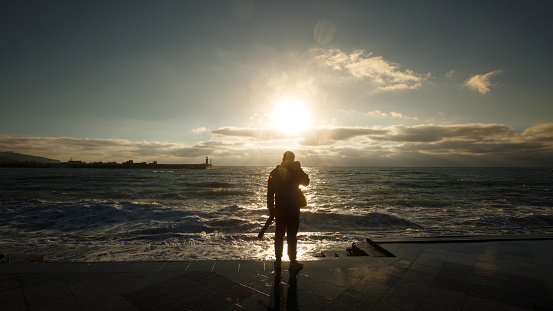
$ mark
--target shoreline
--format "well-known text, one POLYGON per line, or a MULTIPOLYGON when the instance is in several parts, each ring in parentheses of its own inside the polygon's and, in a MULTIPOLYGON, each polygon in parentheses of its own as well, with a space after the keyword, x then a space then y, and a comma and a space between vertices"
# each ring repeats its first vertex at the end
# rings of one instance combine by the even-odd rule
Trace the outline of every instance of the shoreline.
MULTIPOLYGON (((257 261, 272 260, 274 256, 272 237, 269 239, 235 245, 221 244, 200 244, 196 245, 186 244, 177 245, 155 244, 99 245, 84 244, 58 245, 40 245, 0 244, 0 253, 3 257, 3 262, 17 263, 42 262, 69 263, 129 262, 153 261, 158 262, 201 261, 215 261, 252 260, 257 261)), ((442 236, 390 238, 367 238, 367 242, 379 245, 384 249, 395 244, 445 244, 501 242, 553 240, 553 234, 527 234, 523 235, 483 235, 461 236, 442 236)), ((352 243, 357 244, 366 242, 361 240, 353 242, 334 242, 323 245, 303 244, 298 244, 298 258, 303 261, 313 261, 350 258, 347 249, 352 247, 352 243)))

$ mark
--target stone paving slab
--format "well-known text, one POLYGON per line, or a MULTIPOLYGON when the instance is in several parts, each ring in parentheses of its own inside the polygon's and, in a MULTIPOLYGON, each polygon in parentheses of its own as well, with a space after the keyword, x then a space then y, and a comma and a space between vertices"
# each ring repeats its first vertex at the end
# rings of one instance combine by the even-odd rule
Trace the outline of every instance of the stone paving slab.
POLYGON ((282 310, 286 309, 305 310, 547 310, 553 310, 553 240, 518 239, 506 240, 443 241, 434 240, 430 243, 408 242, 378 243, 396 257, 375 257, 369 256, 325 259, 304 262, 305 268, 297 274, 284 269, 275 272, 271 261, 128 262, 86 263, 22 263, 0 264, 0 310, 282 310))

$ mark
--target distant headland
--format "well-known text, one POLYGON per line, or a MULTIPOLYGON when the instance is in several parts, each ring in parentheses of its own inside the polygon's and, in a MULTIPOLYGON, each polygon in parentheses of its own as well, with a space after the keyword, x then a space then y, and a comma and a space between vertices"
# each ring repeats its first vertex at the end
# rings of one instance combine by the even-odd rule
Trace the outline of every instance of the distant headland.
POLYGON ((118 169, 209 169, 213 168, 211 161, 207 156, 205 162, 206 163, 192 164, 158 164, 156 160, 150 163, 144 162, 135 163, 132 159, 122 163, 112 162, 93 162, 75 161, 72 159, 66 162, 47 158, 21 154, 9 151, 7 152, 0 152, 0 167, 25 168, 61 168, 65 167, 70 168, 95 168, 118 169))

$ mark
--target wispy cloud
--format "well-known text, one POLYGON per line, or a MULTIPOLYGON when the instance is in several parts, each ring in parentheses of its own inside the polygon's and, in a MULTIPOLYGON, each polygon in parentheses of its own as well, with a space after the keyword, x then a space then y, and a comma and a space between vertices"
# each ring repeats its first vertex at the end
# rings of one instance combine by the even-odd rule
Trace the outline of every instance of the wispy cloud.
MULTIPOLYGON (((42 155, 51 158, 66 161, 70 159, 88 161, 105 161, 103 162, 116 161, 121 162, 129 159, 144 160, 159 160, 162 162, 168 163, 175 159, 174 152, 181 150, 186 146, 180 144, 152 141, 131 141, 123 139, 81 139, 66 137, 16 137, 4 135, 0 137, 0 150, 4 150, 17 152, 34 155, 42 155)), ((197 155, 190 155, 193 157, 197 155)))
POLYGON ((521 136, 526 140, 539 141, 545 142, 546 141, 553 142, 553 123, 549 123, 547 124, 543 124, 532 127, 527 129, 522 132, 521 136))
POLYGON ((136 161, 158 161, 162 163, 201 163, 205 156, 212 157, 217 165, 269 165, 278 160, 284 150, 293 150, 309 161, 305 165, 393 165, 397 166, 418 165, 437 165, 436 159, 443 160, 442 164, 485 165, 496 163, 507 165, 546 165, 553 156, 553 123, 537 125, 518 133, 512 127, 502 124, 475 123, 471 124, 439 125, 427 124, 412 126, 399 125, 384 127, 341 127, 313 128, 305 131, 299 136, 292 136, 279 133, 276 129, 258 128, 226 128, 202 130, 201 135, 211 135, 209 139, 190 145, 152 141, 132 141, 121 139, 80 139, 64 137, 24 137, 0 136, 0 150, 43 156, 66 161, 70 159, 89 161, 114 161, 121 162, 132 158, 136 161))
POLYGON ((429 76, 429 74, 419 74, 409 69, 401 70, 399 64, 390 62, 384 59, 380 56, 373 56, 371 52, 367 54, 364 50, 357 50, 350 53, 345 52, 339 49, 332 49, 328 50, 317 50, 317 54, 316 59, 324 66, 330 68, 336 72, 340 72, 355 79, 366 82, 375 86, 377 91, 389 91, 409 89, 416 89, 422 86, 422 84, 429 76))
POLYGON ((497 83, 492 83, 491 79, 495 76, 503 72, 503 70, 497 70, 481 75, 474 75, 469 78, 464 82, 463 86, 464 86, 474 91, 478 92, 482 94, 486 94, 491 91, 490 87, 497 85, 497 83))
POLYGON ((502 124, 479 124, 438 125, 419 125, 410 127, 399 125, 390 128, 390 134, 384 137, 373 137, 373 139, 386 141, 407 142, 436 142, 448 139, 481 139, 485 137, 500 138, 516 136, 513 128, 502 124))
MULTIPOLYGON (((418 125, 412 126, 396 125, 383 128, 361 127, 343 127, 311 128, 298 135, 291 136, 279 133, 278 129, 234 128, 224 128, 212 130, 211 133, 219 138, 230 137, 245 137, 259 141, 267 141, 279 139, 295 139, 300 142, 307 141, 311 143, 315 137, 319 143, 307 145, 327 145, 350 140, 361 137, 372 140, 382 142, 397 142, 401 143, 420 142, 435 142, 446 139, 480 139, 484 137, 490 137, 495 139, 512 137, 516 136, 513 128, 502 124, 486 124, 476 123, 474 124, 442 125, 418 125)), ((535 129, 541 133, 541 128, 535 129)))
POLYGON ((251 139, 259 141, 266 141, 286 139, 290 139, 295 137, 295 135, 281 131, 275 128, 251 128, 229 127, 222 127, 222 128, 211 130, 210 132, 213 136, 217 138, 224 137, 229 137, 238 138, 251 139))
MULTIPOLYGON (((491 124, 476 123, 472 124, 438 125, 429 124, 412 126, 397 125, 383 128, 361 127, 339 127, 317 128, 304 132, 302 136, 293 140, 294 148, 300 150, 305 154, 310 154, 334 163, 339 159, 350 159, 358 164, 371 165, 378 163, 388 165, 409 165, 413 163, 417 165, 433 165, 428 156, 438 156, 443 159, 454 159, 458 161, 464 157, 466 161, 465 165, 500 162, 511 165, 534 165, 539 162, 527 162, 528 158, 543 162, 547 158, 553 156, 553 124, 544 124, 527 129, 521 133, 517 133, 512 127, 502 124, 491 124)), ((243 133, 236 130, 230 131, 216 131, 219 139, 232 138, 234 134, 243 137, 243 133)), ((254 140, 260 134, 254 134, 257 129, 248 129, 250 139, 254 140)), ((452 164, 461 162, 447 162, 452 164)))
POLYGON ((304 133, 303 137, 296 139, 296 144, 303 146, 323 146, 334 145, 338 143, 355 139, 364 138, 366 141, 367 137, 384 135, 389 131, 388 130, 359 127, 333 127, 331 128, 322 128, 312 129, 304 133))
POLYGON ((401 113, 392 111, 390 112, 383 112, 379 110, 373 110, 375 111, 370 111, 366 113, 367 115, 375 117, 394 118, 417 120, 419 119, 417 117, 407 116, 401 113))

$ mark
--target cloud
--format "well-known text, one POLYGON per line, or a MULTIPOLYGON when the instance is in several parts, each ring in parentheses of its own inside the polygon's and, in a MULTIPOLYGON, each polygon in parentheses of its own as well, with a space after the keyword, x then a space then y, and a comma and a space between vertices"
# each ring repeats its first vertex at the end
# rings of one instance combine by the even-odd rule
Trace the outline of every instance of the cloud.
MULTIPOLYGON (((162 163, 174 163, 176 151, 183 150, 186 146, 181 144, 151 141, 131 141, 123 139, 81 139, 66 137, 14 137, 5 135, 0 137, 0 150, 4 150, 33 155, 39 155, 62 161, 66 161, 70 159, 86 161, 90 162, 101 161, 108 162, 112 161, 121 162, 131 159, 142 161, 152 161, 156 160, 162 163)), ((181 151, 180 158, 193 158, 198 155, 185 155, 181 151)), ((196 150, 200 148, 193 148, 196 150)))
POLYGON ((356 137, 374 135, 381 135, 387 132, 386 130, 357 127, 341 127, 319 128, 310 128, 303 131, 299 134, 293 134, 285 133, 274 128, 236 128, 224 127, 224 128, 212 130, 211 133, 215 136, 221 138, 245 138, 260 141, 287 140, 293 140, 302 145, 316 145, 316 146, 333 144, 338 141, 348 140, 356 137))
POLYGON ((365 114, 376 117, 396 118, 418 120, 418 118, 404 115, 401 113, 392 111, 388 113, 380 111, 381 110, 373 110, 375 111, 370 111, 365 114))
POLYGON ((203 127, 199 127, 201 128, 196 128, 192 129, 192 132, 195 133, 204 133, 208 131, 207 128, 203 127))
POLYGON ((331 49, 329 50, 317 50, 316 60, 320 62, 323 66, 330 68, 334 71, 342 73, 357 80, 366 82, 375 86, 377 91, 389 91, 409 89, 416 89, 422 86, 422 84, 429 76, 429 74, 424 75, 416 73, 410 69, 400 70, 398 64, 387 61, 380 56, 374 56, 370 53, 368 54, 363 50, 357 50, 349 54, 339 49, 331 49))
MULTIPOLYGON (((387 165, 408 165, 405 163, 416 163, 416 165, 433 165, 433 159, 428 156, 438 156, 449 164, 460 163, 462 157, 465 165, 474 165, 478 163, 487 165, 500 161, 505 164, 529 165, 524 160, 538 157, 540 162, 553 155, 553 124, 544 124, 530 128, 519 134, 512 127, 502 124, 493 124, 474 123, 470 124, 440 125, 427 124, 412 126, 396 125, 383 128, 357 127, 341 127, 315 128, 304 132, 293 140, 293 147, 298 149, 307 154, 318 154, 317 158, 336 159, 351 159, 357 163, 367 163, 387 165)), ((232 131, 223 131, 215 130, 218 134, 220 139, 243 133, 236 128, 232 131)), ((253 134, 256 129, 248 129, 250 139, 254 140, 261 134, 253 134)), ((268 147, 272 141, 266 141, 268 147)))
POLYGON ((485 140, 481 141, 466 139, 468 140, 445 140, 438 143, 429 143, 406 145, 399 148, 403 151, 414 151, 423 153, 440 154, 447 154, 466 155, 481 156, 485 155, 500 156, 527 154, 532 155, 541 154, 547 150, 543 144, 523 141, 503 140, 485 140))
POLYGON ((532 127, 527 129, 522 132, 521 136, 527 140, 547 142, 553 142, 553 123, 546 123, 548 124, 543 124, 532 127))
POLYGON ((374 137, 374 139, 386 141, 407 142, 433 142, 445 139, 479 139, 483 137, 513 137, 515 134, 513 129, 508 126, 500 124, 462 124, 458 125, 420 125, 409 127, 400 125, 392 127, 391 134, 385 137, 374 137))
POLYGON ((312 129, 305 132, 304 136, 296 140, 297 144, 304 146, 318 146, 333 145, 340 142, 347 141, 358 138, 362 138, 367 139, 367 137, 384 135, 388 132, 387 130, 359 127, 335 127, 331 128, 322 128, 312 129))
POLYGON ((490 91, 490 87, 497 85, 491 82, 491 78, 505 71, 502 70, 497 70, 481 75, 474 75, 467 79, 463 85, 464 86, 474 91, 478 92, 482 94, 486 94, 490 91))
POLYGON ((132 158, 135 162, 184 163, 201 163, 208 155, 218 165, 272 165, 281 158, 283 150, 292 150, 305 161, 305 165, 385 165, 389 166, 486 165, 548 166, 553 154, 553 123, 537 125, 518 133, 509 125, 473 123, 469 124, 439 125, 427 124, 411 126, 399 125, 384 127, 341 127, 313 128, 303 132, 298 137, 279 133, 276 129, 227 127, 202 131, 201 136, 210 135, 209 139, 190 145, 153 141, 131 141, 123 139, 81 139, 66 137, 24 137, 0 136, 0 151, 11 151, 67 161, 71 158, 86 161, 113 161, 122 162, 132 158))
MULTIPOLYGON (((210 132, 219 139, 240 138, 247 138, 251 142, 268 142, 281 139, 293 140, 299 146, 324 146, 337 145, 343 143, 366 144, 389 144, 424 143, 434 143, 442 141, 464 141, 487 142, 520 137, 512 127, 501 124, 489 124, 475 123, 473 124, 441 125, 421 125, 409 126, 399 125, 382 128, 356 127, 343 127, 311 128, 302 132, 301 134, 292 136, 279 133, 277 129, 234 128, 223 128, 214 130, 210 132)), ((533 129, 537 133, 532 135, 532 139, 538 135, 544 135, 543 130, 549 130, 547 126, 533 129)))
POLYGON ((216 137, 229 137, 249 139, 253 139, 261 141, 265 141, 285 139, 290 139, 295 137, 294 135, 280 131, 274 128, 250 128, 228 127, 222 127, 222 128, 211 130, 210 133, 216 137))

